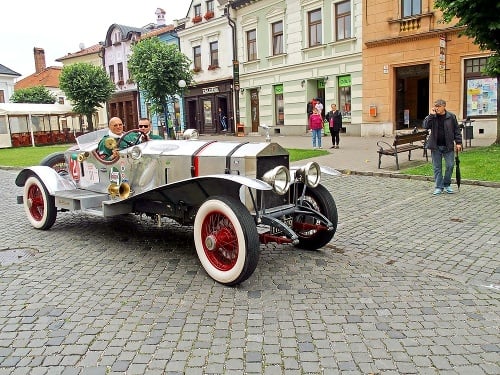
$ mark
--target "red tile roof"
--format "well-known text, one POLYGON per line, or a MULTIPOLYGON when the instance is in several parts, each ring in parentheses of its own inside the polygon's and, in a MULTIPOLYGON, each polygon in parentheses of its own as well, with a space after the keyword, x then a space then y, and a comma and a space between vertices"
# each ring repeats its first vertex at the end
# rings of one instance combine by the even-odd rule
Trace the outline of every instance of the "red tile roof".
POLYGON ((62 71, 62 67, 51 66, 46 68, 42 71, 38 73, 35 73, 20 80, 15 84, 15 90, 33 87, 38 86, 57 88, 59 87, 59 77, 62 71))
POLYGON ((67 59, 92 54, 99 52, 103 47, 100 43, 95 45, 91 46, 78 51, 77 52, 69 53, 63 57, 56 59, 56 61, 61 62, 67 59))

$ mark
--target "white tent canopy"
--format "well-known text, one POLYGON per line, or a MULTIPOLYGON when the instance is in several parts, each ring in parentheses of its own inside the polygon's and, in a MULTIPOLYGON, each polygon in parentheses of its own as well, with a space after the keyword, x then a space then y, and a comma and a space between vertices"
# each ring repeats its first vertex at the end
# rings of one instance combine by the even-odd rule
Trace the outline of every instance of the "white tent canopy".
MULTIPOLYGON (((38 126, 47 119, 50 129, 58 131, 62 128, 61 118, 76 116, 70 105, 56 104, 9 103, 0 103, 0 148, 13 147, 11 136, 23 131, 28 133, 31 140, 31 144, 35 147, 35 141, 34 132, 41 130, 38 126)), ((67 123, 65 120, 63 123, 67 123)))
POLYGON ((0 103, 0 116, 5 115, 61 115, 68 114, 68 115, 73 113, 72 106, 68 105, 58 104, 43 104, 21 103, 0 103))

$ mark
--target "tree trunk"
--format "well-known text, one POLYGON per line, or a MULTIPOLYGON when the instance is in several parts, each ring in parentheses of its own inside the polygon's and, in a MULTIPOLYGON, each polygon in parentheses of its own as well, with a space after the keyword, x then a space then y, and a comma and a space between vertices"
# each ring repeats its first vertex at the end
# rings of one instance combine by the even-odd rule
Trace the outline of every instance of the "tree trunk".
POLYGON ((86 115, 88 126, 87 131, 90 132, 94 131, 93 118, 93 113, 87 113, 86 115))

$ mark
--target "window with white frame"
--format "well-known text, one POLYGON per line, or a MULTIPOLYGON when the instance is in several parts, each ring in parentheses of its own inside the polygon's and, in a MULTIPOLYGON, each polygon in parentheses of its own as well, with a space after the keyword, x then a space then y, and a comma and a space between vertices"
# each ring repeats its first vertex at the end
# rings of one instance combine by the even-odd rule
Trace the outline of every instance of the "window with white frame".
POLYGON ((207 12, 213 12, 214 10, 214 1, 212 0, 210 0, 206 2, 206 8, 207 12))
POLYGON ((311 47, 322 44, 322 18, 321 9, 318 9, 308 12, 308 16, 309 46, 311 47))
POLYGON ((257 30, 253 29, 246 32, 247 50, 247 61, 252 61, 257 60, 257 56, 256 37, 256 31, 257 30))
POLYGON ((219 67, 218 50, 218 41, 216 41, 210 43, 210 65, 212 69, 219 67))
POLYGON ((422 5, 422 1, 420 0, 402 0, 401 6, 402 12, 402 17, 409 17, 421 14, 422 5))
POLYGON ((351 38, 351 0, 345 1, 335 4, 335 14, 336 36, 336 40, 341 40, 351 38))
POLYGON ((198 4, 193 7, 194 11, 194 16, 197 17, 201 17, 202 13, 201 6, 201 4, 198 4))
POLYGON ((108 70, 109 68, 109 76, 112 82, 115 83, 115 74, 114 65, 109 65, 108 70))
POLYGON ((277 21, 279 22, 275 22, 271 24, 272 31, 272 54, 275 55, 283 54, 283 21, 277 21))
POLYGON ((198 45, 193 47, 193 62, 194 70, 197 71, 201 70, 201 46, 198 45))

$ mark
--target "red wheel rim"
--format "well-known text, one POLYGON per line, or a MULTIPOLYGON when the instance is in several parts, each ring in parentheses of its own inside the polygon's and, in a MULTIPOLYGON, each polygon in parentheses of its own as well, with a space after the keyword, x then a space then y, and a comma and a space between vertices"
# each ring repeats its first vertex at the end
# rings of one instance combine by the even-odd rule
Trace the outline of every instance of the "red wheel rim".
POLYGON ((201 233, 204 251, 207 258, 214 267, 222 271, 228 271, 234 267, 238 258, 238 239, 234 228, 231 222, 224 214, 215 212, 206 216, 203 221, 201 228, 201 233))
POLYGON ((27 194, 30 215, 37 221, 43 220, 44 213, 45 207, 43 195, 41 189, 36 185, 34 184, 29 187, 27 194))

